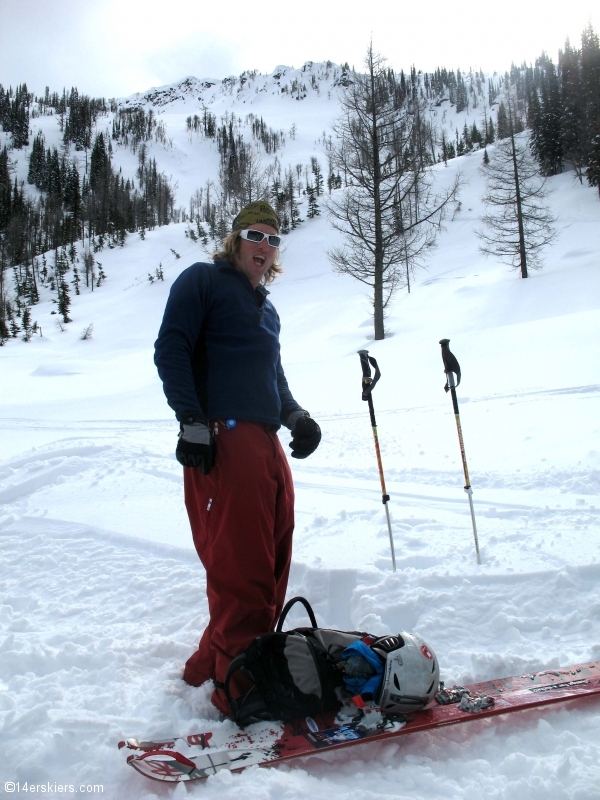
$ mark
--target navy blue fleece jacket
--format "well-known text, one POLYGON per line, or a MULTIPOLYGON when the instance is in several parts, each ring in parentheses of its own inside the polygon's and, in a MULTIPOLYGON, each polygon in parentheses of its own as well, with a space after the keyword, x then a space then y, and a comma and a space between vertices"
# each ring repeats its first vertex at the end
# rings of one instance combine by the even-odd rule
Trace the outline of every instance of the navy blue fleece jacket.
POLYGON ((184 270, 172 286, 155 347, 155 361, 168 402, 179 419, 191 414, 203 414, 210 419, 226 419, 247 420, 276 425, 285 424, 290 414, 300 408, 290 392, 281 364, 279 338, 280 320, 264 286, 253 288, 246 276, 227 262, 221 260, 214 263, 197 263, 184 270))

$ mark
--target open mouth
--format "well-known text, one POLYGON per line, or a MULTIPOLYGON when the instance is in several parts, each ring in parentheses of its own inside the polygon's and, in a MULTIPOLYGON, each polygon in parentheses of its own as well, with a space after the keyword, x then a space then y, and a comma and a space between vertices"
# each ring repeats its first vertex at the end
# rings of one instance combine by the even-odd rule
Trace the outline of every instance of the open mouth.
POLYGON ((263 256, 257 255, 253 257, 254 264, 255 263, 260 266, 262 266, 266 260, 263 256))

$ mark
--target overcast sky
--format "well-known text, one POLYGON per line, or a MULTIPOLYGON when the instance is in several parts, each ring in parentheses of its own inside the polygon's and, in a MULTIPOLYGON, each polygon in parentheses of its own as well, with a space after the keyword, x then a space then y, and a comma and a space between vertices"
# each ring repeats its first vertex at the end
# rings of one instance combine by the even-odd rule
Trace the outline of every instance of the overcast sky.
POLYGON ((24 82, 38 95, 48 84, 53 92, 76 85, 81 93, 116 98, 179 80, 187 75, 221 78, 255 68, 264 73, 282 64, 300 68, 306 60, 345 62, 360 68, 371 36, 375 50, 384 55, 395 69, 415 67, 429 71, 439 67, 505 71, 511 63, 532 62, 544 49, 555 62, 567 36, 579 47, 582 29, 590 22, 599 33, 600 3, 596 0, 567 0, 558 13, 550 3, 539 0, 503 0, 497 3, 383 0, 372 2, 305 0, 271 4, 234 0, 67 0, 0 0, 0 82, 6 87, 24 82))

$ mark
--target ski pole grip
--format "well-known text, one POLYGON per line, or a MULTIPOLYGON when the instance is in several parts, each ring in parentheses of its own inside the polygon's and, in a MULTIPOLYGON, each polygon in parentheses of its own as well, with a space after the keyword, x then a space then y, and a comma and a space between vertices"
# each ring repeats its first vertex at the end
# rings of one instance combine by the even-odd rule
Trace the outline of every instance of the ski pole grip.
POLYGON ((450 369, 448 363, 449 345, 450 339, 441 339, 440 342, 443 362, 444 364, 444 371, 447 373, 450 369))
MULTIPOLYGON (((461 371, 460 366, 456 358, 449 349, 449 339, 443 339, 438 343, 441 345, 442 353, 442 357, 444 365, 444 371, 447 376, 451 373, 455 373, 457 378, 456 385, 457 387, 460 383, 461 379, 461 371)), ((446 392, 450 388, 448 382, 445 387, 446 392)))
POLYGON ((381 374, 376 359, 368 355, 368 351, 364 350, 358 351, 363 372, 363 379, 362 383, 363 387, 362 399, 367 401, 381 376, 381 374), (374 370, 374 376, 371 378, 371 365, 374 370))
POLYGON ((366 401, 370 399, 370 393, 374 384, 371 377, 371 370, 369 361, 368 350, 360 350, 358 353, 360 359, 363 376, 362 381, 362 400, 366 401))
POLYGON ((359 350, 358 353, 360 360, 363 374, 363 378, 371 378, 371 371, 369 362, 368 351, 366 350, 359 350))

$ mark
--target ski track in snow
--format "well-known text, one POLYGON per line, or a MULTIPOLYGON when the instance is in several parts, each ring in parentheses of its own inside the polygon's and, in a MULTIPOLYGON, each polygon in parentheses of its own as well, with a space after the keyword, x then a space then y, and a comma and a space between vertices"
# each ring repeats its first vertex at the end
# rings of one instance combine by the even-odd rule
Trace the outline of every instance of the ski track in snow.
MULTIPOLYGON (((309 597, 320 625, 382 633, 414 629, 435 649, 445 681, 464 683, 600 658, 600 368, 596 352, 600 326, 600 211, 595 190, 579 186, 567 172, 550 180, 550 202, 560 230, 542 271, 526 281, 479 255, 475 235, 483 186, 477 170, 482 154, 474 153, 435 169, 438 182, 450 182, 460 167, 466 179, 459 212, 440 234, 427 270, 417 275, 410 295, 399 293, 390 307, 388 338, 374 343, 369 307, 358 284, 332 273, 323 252, 338 241, 324 217, 304 221, 283 243, 284 276, 270 287, 282 324, 282 358, 293 393, 323 427, 323 443, 309 460, 293 463, 297 519, 289 594, 309 597), (367 407, 361 400, 358 348, 376 355, 383 374, 374 396, 399 571, 393 573, 367 407), (459 400, 483 564, 475 564, 472 528, 450 398, 446 397, 438 340, 448 336, 463 369, 459 400)), ((28 344, 11 340, 0 351, 2 386, 0 426, 0 783, 103 785, 103 798, 145 800, 190 796, 223 800, 299 800, 307 797, 481 800, 600 800, 600 703, 580 701, 332 753, 322 753, 271 769, 252 768, 237 776, 224 771, 202 783, 171 786, 148 781, 128 767, 116 743, 127 736, 184 735, 232 723, 218 721, 206 688, 193 689, 181 681, 183 663, 195 647, 208 618, 204 573, 194 551, 184 510, 181 471, 173 455, 176 432, 152 365, 152 348, 170 285, 183 268, 206 255, 184 235, 185 225, 170 225, 101 254, 107 278, 100 290, 72 299, 73 324, 57 332, 48 288, 34 312, 45 333, 28 344), (94 321, 94 337, 80 342, 79 331, 94 321), (146 280, 160 262, 166 282, 146 280)), ((317 144, 334 110, 313 92, 301 103, 263 91, 224 97, 206 86, 212 112, 263 115, 268 125, 299 128, 279 154, 284 165, 326 156, 317 144)), ((178 181, 183 204, 206 177, 218 175, 214 146, 185 132, 185 117, 199 108, 185 93, 172 106, 159 109, 175 147, 149 143, 149 154, 178 181)), ((49 147, 60 143, 57 118, 39 117, 49 147)), ((114 162, 133 174, 138 158, 115 144, 114 162)), ((16 176, 26 179, 27 160, 14 151, 16 176)), ((448 109, 448 129, 462 128, 468 114, 454 118, 448 109)), ((289 625, 306 623, 297 609, 289 625)))
MULTIPOLYGON (((49 440, 0 463, 0 532, 3 554, 0 615, 0 743, 9 769, 4 779, 44 785, 60 782, 104 786, 104 796, 154 798, 182 792, 182 787, 150 787, 125 765, 114 744, 124 736, 184 735, 220 725, 205 688, 193 689, 181 681, 183 663, 195 645, 208 618, 204 574, 192 547, 182 506, 181 470, 172 455, 173 425, 170 421, 75 423, 13 419, 0 422, 3 431, 46 435, 49 440)), ((481 569, 474 562, 468 505, 455 469, 440 471, 403 466, 402 443, 387 442, 388 481, 398 572, 392 573, 380 491, 368 436, 345 434, 348 417, 332 415, 324 421, 329 443, 314 463, 293 464, 297 496, 297 528, 289 594, 309 596, 321 625, 383 633, 399 629, 417 630, 439 654, 444 681, 461 683, 555 667, 600 656, 600 528, 595 469, 538 469, 529 474, 492 472, 478 478, 475 502, 483 560, 481 569)), ((187 784, 185 792, 210 797, 304 797, 311 790, 349 798, 348 782, 364 797, 521 797, 593 797, 588 788, 600 780, 599 749, 593 731, 600 721, 600 709, 593 703, 526 713, 506 720, 473 722, 465 728, 419 734, 404 742, 362 746, 360 752, 319 755, 271 770, 252 769, 240 776, 220 774, 203 786, 187 784)), ((304 623, 298 611, 290 625, 304 623)))
MULTIPOLYGON (((0 463, 0 532, 3 554, 0 615, 0 735, 7 780, 41 784, 103 785, 104 796, 153 798, 183 791, 166 786, 151 787, 127 766, 114 744, 125 735, 183 735, 220 725, 205 688, 193 689, 181 681, 182 667, 208 619, 204 573, 193 550, 182 506, 181 471, 172 454, 174 425, 170 421, 77 423, 16 420, 2 420, 1 429, 49 439, 0 463)), ((391 574, 387 532, 370 440, 362 434, 346 435, 347 417, 332 415, 324 422, 329 443, 314 463, 293 464, 297 496, 297 528, 289 594, 310 597, 321 625, 383 633, 400 629, 417 630, 440 656, 443 680, 461 683, 555 667, 600 656, 600 514, 595 505, 597 469, 536 469, 533 473, 492 473, 478 478, 475 502, 484 564, 480 569, 474 562, 468 505, 456 471, 405 467, 401 444, 387 441, 388 481, 398 572, 391 574)), ((519 797, 593 797, 588 788, 600 780, 599 749, 593 731, 600 721, 598 705, 579 703, 572 708, 529 712, 509 720, 473 722, 464 729, 421 734, 397 744, 366 745, 359 752, 319 755, 273 770, 253 769, 239 776, 220 774, 204 785, 187 785, 185 792, 209 797, 304 797, 311 790, 349 798, 348 782, 364 797, 519 797)), ((298 611, 289 624, 304 623, 298 611)))
MULTIPOLYGON (((142 543, 90 527, 53 520, 22 518, 1 524, 5 573, 2 580, 0 698, 1 737, 5 779, 33 783, 103 784, 105 797, 164 797, 182 790, 143 785, 114 747, 120 737, 141 732, 150 737, 175 731, 180 736, 205 728, 232 724, 217 722, 205 689, 189 688, 180 678, 184 660, 207 620, 203 576, 193 553, 164 545, 142 543)), ((598 640, 600 567, 565 567, 531 574, 481 575, 473 568, 456 572, 435 570, 341 574, 294 565, 290 590, 310 595, 321 619, 331 618, 326 605, 333 596, 339 605, 346 590, 351 624, 377 633, 395 629, 399 618, 407 629, 418 629, 443 655, 443 677, 462 682, 553 667, 600 654, 599 645, 586 652, 579 631, 598 640), (510 654, 496 650, 496 642, 511 643, 510 654)), ((363 746, 357 751, 319 755, 273 770, 252 769, 239 776, 221 773, 204 785, 187 786, 187 793, 205 797, 306 797, 308 792, 325 791, 333 797, 348 798, 348 780, 363 797, 455 797, 501 797, 593 797, 589 790, 600 778, 597 705, 577 702, 573 707, 528 712, 495 721, 474 721, 460 728, 415 735, 399 743, 363 746)))

